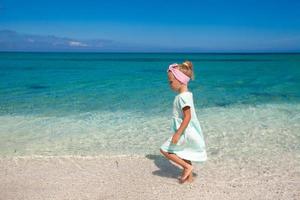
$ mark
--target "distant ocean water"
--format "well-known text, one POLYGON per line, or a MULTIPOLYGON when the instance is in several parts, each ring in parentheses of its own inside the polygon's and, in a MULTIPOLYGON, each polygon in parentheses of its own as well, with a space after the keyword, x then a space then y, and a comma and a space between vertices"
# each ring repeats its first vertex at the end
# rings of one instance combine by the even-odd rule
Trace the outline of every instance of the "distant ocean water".
POLYGON ((190 60, 194 63, 195 80, 190 83, 189 88, 193 92, 196 109, 204 134, 207 145, 209 157, 217 157, 247 155, 289 152, 295 154, 299 153, 300 123, 300 54, 211 54, 151 53, 6 53, 2 52, 0 58, 0 155, 64 155, 137 154, 158 153, 160 144, 164 142, 169 135, 173 99, 176 94, 169 89, 166 72, 168 64, 190 60))

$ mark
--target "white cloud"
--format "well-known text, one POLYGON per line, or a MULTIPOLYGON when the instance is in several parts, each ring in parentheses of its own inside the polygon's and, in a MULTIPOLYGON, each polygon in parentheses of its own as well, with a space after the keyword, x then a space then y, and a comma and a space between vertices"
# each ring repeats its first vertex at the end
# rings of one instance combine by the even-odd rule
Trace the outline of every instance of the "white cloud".
POLYGON ((89 45, 86 44, 81 42, 75 41, 69 41, 69 45, 72 46, 78 46, 85 47, 89 45))
POLYGON ((27 39, 28 42, 33 42, 31 43, 35 42, 35 40, 30 38, 27 39))

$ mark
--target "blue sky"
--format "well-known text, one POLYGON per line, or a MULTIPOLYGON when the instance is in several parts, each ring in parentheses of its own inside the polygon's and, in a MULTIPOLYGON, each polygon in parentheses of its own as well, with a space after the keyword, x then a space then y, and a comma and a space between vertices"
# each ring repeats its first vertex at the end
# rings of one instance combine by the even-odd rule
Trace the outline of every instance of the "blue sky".
POLYGON ((300 51, 300 0, 283 0, 263 1, 247 0, 243 1, 223 0, 192 1, 162 0, 141 1, 136 0, 120 1, 113 0, 101 1, 88 0, 84 1, 30 0, 0 0, 0 30, 7 29, 29 34, 50 35, 82 39, 105 39, 132 44, 150 45, 159 47, 197 49, 205 51, 300 51))

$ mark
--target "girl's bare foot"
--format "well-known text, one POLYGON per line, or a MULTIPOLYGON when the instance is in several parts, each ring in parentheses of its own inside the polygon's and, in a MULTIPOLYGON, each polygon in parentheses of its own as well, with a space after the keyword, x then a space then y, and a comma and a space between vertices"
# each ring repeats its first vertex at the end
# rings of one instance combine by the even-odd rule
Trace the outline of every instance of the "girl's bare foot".
POLYGON ((187 177, 186 181, 190 183, 192 183, 194 181, 192 173, 187 177))
POLYGON ((189 165, 189 167, 184 169, 182 177, 179 179, 180 183, 184 183, 190 174, 192 173, 193 167, 192 165, 189 165))
POLYGON ((178 178, 180 183, 189 182, 187 183, 191 183, 195 180, 194 179, 192 174, 194 173, 190 173, 190 175, 184 180, 182 180, 179 176, 178 178))

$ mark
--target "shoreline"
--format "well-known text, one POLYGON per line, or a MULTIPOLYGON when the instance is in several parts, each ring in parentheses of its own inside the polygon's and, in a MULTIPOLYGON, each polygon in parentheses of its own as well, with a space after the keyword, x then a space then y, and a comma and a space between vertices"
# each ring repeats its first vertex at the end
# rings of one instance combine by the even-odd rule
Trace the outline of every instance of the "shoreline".
MULTIPOLYGON (((0 135, 2 136, 0 142, 0 156, 5 155, 15 156, 36 154, 43 155, 91 155, 95 156, 99 154, 133 154, 133 152, 140 154, 144 154, 145 152, 158 153, 160 145, 172 134, 169 131, 169 125, 170 119, 164 116, 148 116, 138 115, 138 118, 133 118, 136 113, 124 112, 114 113, 108 112, 96 112, 92 113, 83 113, 80 115, 73 115, 66 117, 13 116, 0 116, 0 135), (113 122, 119 124, 116 126, 112 126, 112 121, 117 116, 117 120, 113 122)), ((299 151, 298 144, 296 138, 300 128, 300 120, 299 116, 300 104, 266 104, 266 105, 254 107, 242 106, 223 108, 218 107, 203 109, 198 113, 198 116, 207 146, 207 151, 221 156, 236 153, 234 152, 257 154, 263 151, 281 151, 292 150, 299 151)))
POLYGON ((287 153, 281 156, 280 161, 277 156, 263 160, 259 160, 253 157, 247 160, 233 159, 210 159, 195 167, 194 174, 194 183, 179 184, 177 178, 181 174, 182 170, 160 155, 149 154, 144 156, 134 155, 123 155, 109 156, 105 155, 93 156, 22 156, 0 157, 0 196, 4 199, 200 199, 295 199, 300 198, 300 180, 299 159, 294 155, 287 153))

